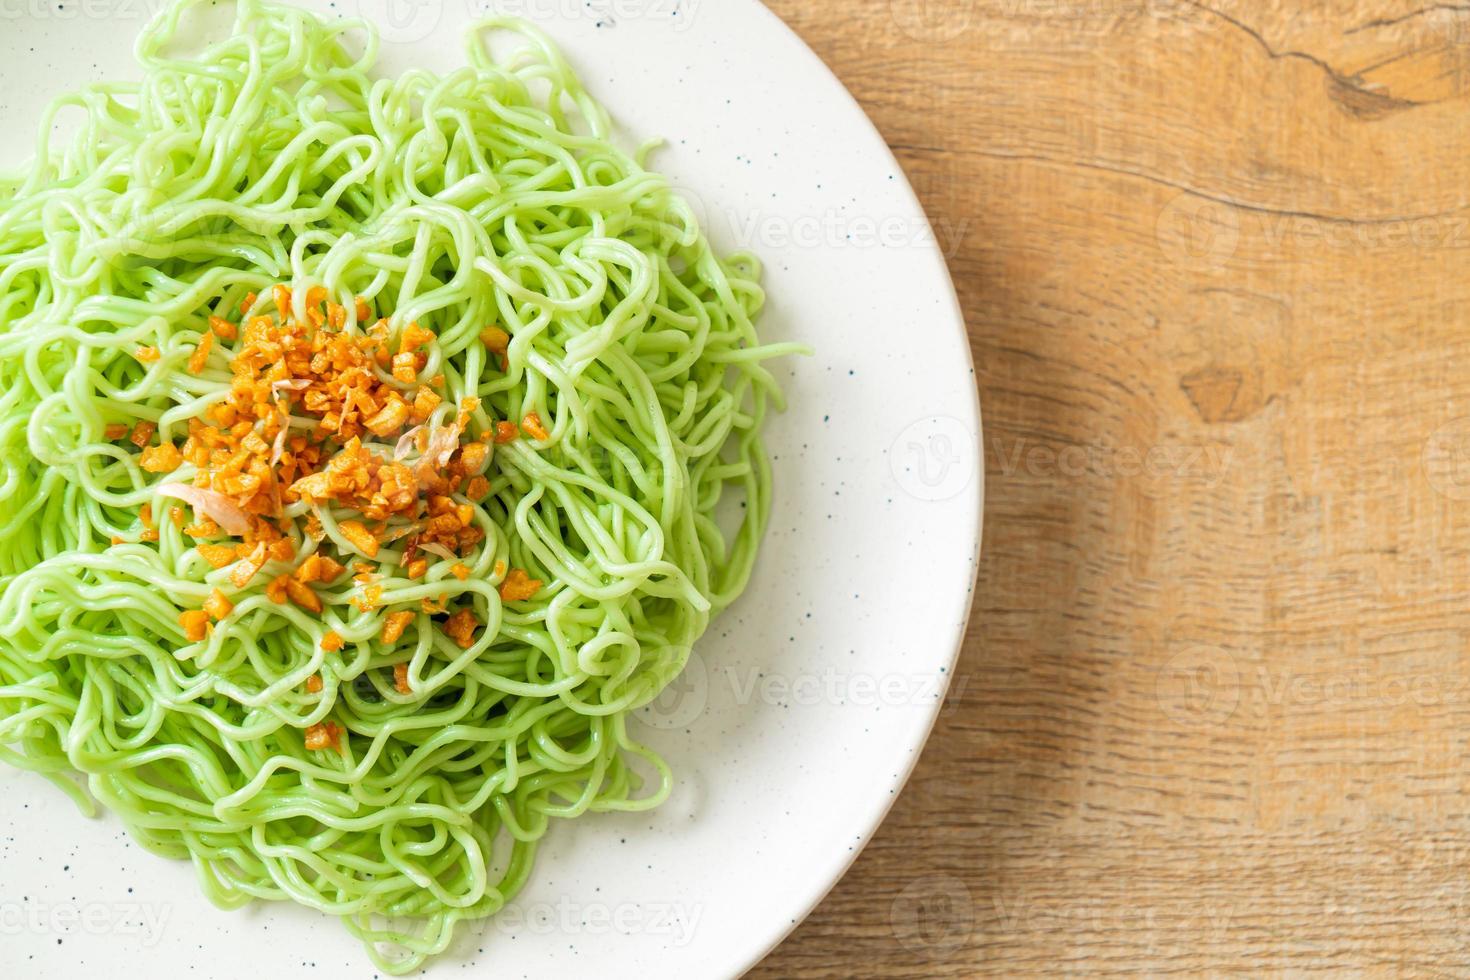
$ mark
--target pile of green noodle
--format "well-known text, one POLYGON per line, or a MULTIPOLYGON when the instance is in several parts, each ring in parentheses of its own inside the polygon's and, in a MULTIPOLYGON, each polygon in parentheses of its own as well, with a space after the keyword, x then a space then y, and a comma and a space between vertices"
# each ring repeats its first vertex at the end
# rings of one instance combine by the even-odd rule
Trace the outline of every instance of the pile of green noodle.
POLYGON ((667 181, 612 144, 608 120, 549 40, 519 22, 485 21, 469 37, 467 68, 375 79, 376 38, 364 24, 243 0, 232 35, 198 53, 180 54, 185 3, 164 9, 137 42, 144 82, 97 84, 59 99, 44 117, 33 162, 0 178, 0 760, 51 775, 89 809, 95 796, 154 852, 192 860, 205 893, 221 906, 284 898, 343 917, 385 970, 407 973, 450 943, 455 922, 495 914, 525 881, 551 818, 655 806, 669 790, 665 763, 629 737, 626 720, 678 674, 693 643, 745 586, 769 509, 769 475, 758 432, 779 392, 761 362, 790 348, 759 344, 752 322, 764 300, 752 256, 717 257, 667 181), (465 651, 422 614, 395 646, 379 640, 385 608, 360 612, 353 580, 322 589, 323 615, 269 601, 263 585, 287 567, 273 561, 244 592, 204 561, 174 522, 159 520, 160 541, 139 543, 139 508, 179 506, 154 492, 165 478, 140 470, 135 446, 103 437, 106 425, 151 420, 174 442, 230 387, 220 360, 196 376, 185 365, 215 312, 235 320, 242 297, 278 282, 325 285, 338 303, 364 295, 397 326, 417 320, 440 336, 423 375, 444 374, 447 413, 462 396, 483 399, 471 430, 536 411, 553 434, 549 449, 521 440, 497 448, 475 523, 487 532, 462 583, 437 562, 426 580, 410 580, 383 549, 384 606, 446 595, 485 624, 465 651), (188 643, 177 621, 221 584, 237 608, 204 642, 188 643), (503 608, 493 570, 499 560, 547 583, 534 600, 503 608), (302 729, 328 719, 347 729, 342 753, 304 749, 302 729), (513 335, 505 373, 477 338, 492 323, 513 335), (485 47, 487 29, 518 31, 525 43, 500 62, 485 47), (393 665, 408 663, 414 694, 394 689, 393 665), (318 642, 329 629, 347 639, 343 650, 324 654, 318 642), (52 145, 55 122, 76 130, 63 149, 52 145), (154 364, 132 356, 141 344, 159 349, 154 364))

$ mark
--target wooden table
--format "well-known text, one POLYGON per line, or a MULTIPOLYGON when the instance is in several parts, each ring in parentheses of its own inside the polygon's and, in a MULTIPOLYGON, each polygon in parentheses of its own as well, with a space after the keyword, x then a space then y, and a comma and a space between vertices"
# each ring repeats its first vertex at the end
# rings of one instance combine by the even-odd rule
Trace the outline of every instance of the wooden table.
POLYGON ((978 599, 950 699, 917 772, 882 830, 822 906, 752 976, 759 978, 1011 975, 1095 971, 1470 974, 1470 299, 1470 7, 1413 0, 1338 0, 1304 4, 1255 0, 770 0, 857 96, 899 156, 945 244, 971 333, 986 422, 987 514, 978 599))

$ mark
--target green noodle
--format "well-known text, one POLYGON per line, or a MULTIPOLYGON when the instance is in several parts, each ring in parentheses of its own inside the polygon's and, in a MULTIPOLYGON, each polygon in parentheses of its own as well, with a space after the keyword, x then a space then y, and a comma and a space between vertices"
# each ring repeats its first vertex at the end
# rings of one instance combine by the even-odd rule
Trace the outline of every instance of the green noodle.
MULTIPOLYGON (((0 179, 0 760, 49 775, 89 810, 94 796, 154 852, 192 861, 206 895, 224 908, 258 899, 291 900, 344 918, 384 970, 407 973, 450 943, 456 922, 492 915, 524 884, 550 819, 656 806, 670 790, 668 766, 628 734, 626 719, 678 675, 695 640, 746 585, 770 504, 770 476, 758 433, 779 392, 763 361, 792 347, 760 344, 752 323, 764 300, 753 256, 716 257, 688 208, 661 177, 612 143, 609 121, 550 41, 522 23, 492 19, 474 27, 465 68, 375 78, 376 36, 360 21, 326 22, 295 8, 241 0, 230 37, 183 55, 185 3, 165 8, 137 41, 143 82, 97 84, 57 100, 43 118, 34 160, 0 179), (171 439, 230 390, 222 360, 197 373, 185 364, 215 315, 276 284, 323 285, 339 303, 364 295, 398 325, 418 320, 438 333, 425 374, 443 373, 447 402, 478 395, 472 429, 538 412, 552 439, 498 446, 475 523, 487 533, 463 582, 436 564, 425 581, 409 579, 385 547, 381 583, 386 606, 446 595, 485 624, 468 650, 448 640, 424 612, 395 645, 380 641, 384 610, 361 611, 353 581, 322 590, 322 615, 269 601, 262 584, 287 567, 273 561, 248 589, 235 590, 171 520, 158 520, 159 541, 140 541, 139 508, 175 508, 127 442, 104 438, 105 426, 150 421, 171 439), (221 586, 236 608, 204 641, 187 642, 177 618, 221 586), (498 561, 547 583, 532 601, 501 603, 498 561), (346 729, 341 753, 306 750, 301 730, 329 718, 346 729), (503 373, 477 337, 491 323, 513 336, 503 373), (514 54, 491 56, 488 31, 520 34, 514 54), (407 663, 414 694, 398 693, 392 668, 407 663), (337 653, 320 648, 328 629, 347 640, 337 653), (157 347, 156 363, 134 358, 138 345, 157 347)), ((323 513, 330 542, 351 553, 336 525, 348 512, 323 513)))

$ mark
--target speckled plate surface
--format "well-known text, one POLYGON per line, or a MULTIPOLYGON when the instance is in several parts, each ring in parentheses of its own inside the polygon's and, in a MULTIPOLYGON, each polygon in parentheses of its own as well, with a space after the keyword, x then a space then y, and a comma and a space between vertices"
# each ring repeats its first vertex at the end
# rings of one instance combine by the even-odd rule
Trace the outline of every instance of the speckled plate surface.
MULTIPOLYGON (((720 246, 756 250, 767 262, 770 304, 761 325, 765 337, 805 341, 817 355, 780 367, 792 403, 768 430, 777 483, 773 523, 749 591, 701 642, 682 681, 642 714, 644 734, 671 761, 679 781, 671 802, 654 814, 594 816, 554 828, 528 889, 500 918, 468 928, 430 975, 657 977, 729 977, 752 965, 805 915, 844 871, 883 818, 919 755, 943 698, 970 604, 980 526, 980 424, 969 349, 940 246, 894 159, 858 107, 814 55, 755 0, 495 0, 494 9, 526 16, 561 41, 591 89, 634 141, 657 133, 670 141, 655 161, 690 196, 720 246)), ((221 912, 199 897, 189 866, 142 852, 111 817, 89 821, 44 780, 0 767, 0 977, 73 978, 110 970, 170 977, 368 977, 374 972, 354 939, 333 919, 281 903, 221 912)), ((134 76, 130 41, 160 0, 32 0, 0 8, 0 155, 10 164, 26 153, 43 103, 60 90, 97 78, 134 76)), ((462 28, 492 5, 468 0, 361 0, 361 10, 383 25, 385 69, 458 63, 462 28)), ((313 3, 328 12, 358 13, 358 0, 313 3)))

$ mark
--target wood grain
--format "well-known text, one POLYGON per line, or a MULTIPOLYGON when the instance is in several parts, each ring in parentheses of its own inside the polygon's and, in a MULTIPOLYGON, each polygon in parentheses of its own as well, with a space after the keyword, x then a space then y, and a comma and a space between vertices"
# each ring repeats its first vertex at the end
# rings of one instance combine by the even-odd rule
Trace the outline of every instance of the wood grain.
POLYGON ((1410 0, 1236 0, 769 0, 856 95, 896 152, 945 242, 970 330, 986 425, 987 515, 978 597, 951 698, 909 788, 850 874, 752 977, 906 977, 1124 972, 1467 976, 1470 960, 1470 207, 1470 7, 1410 0))

